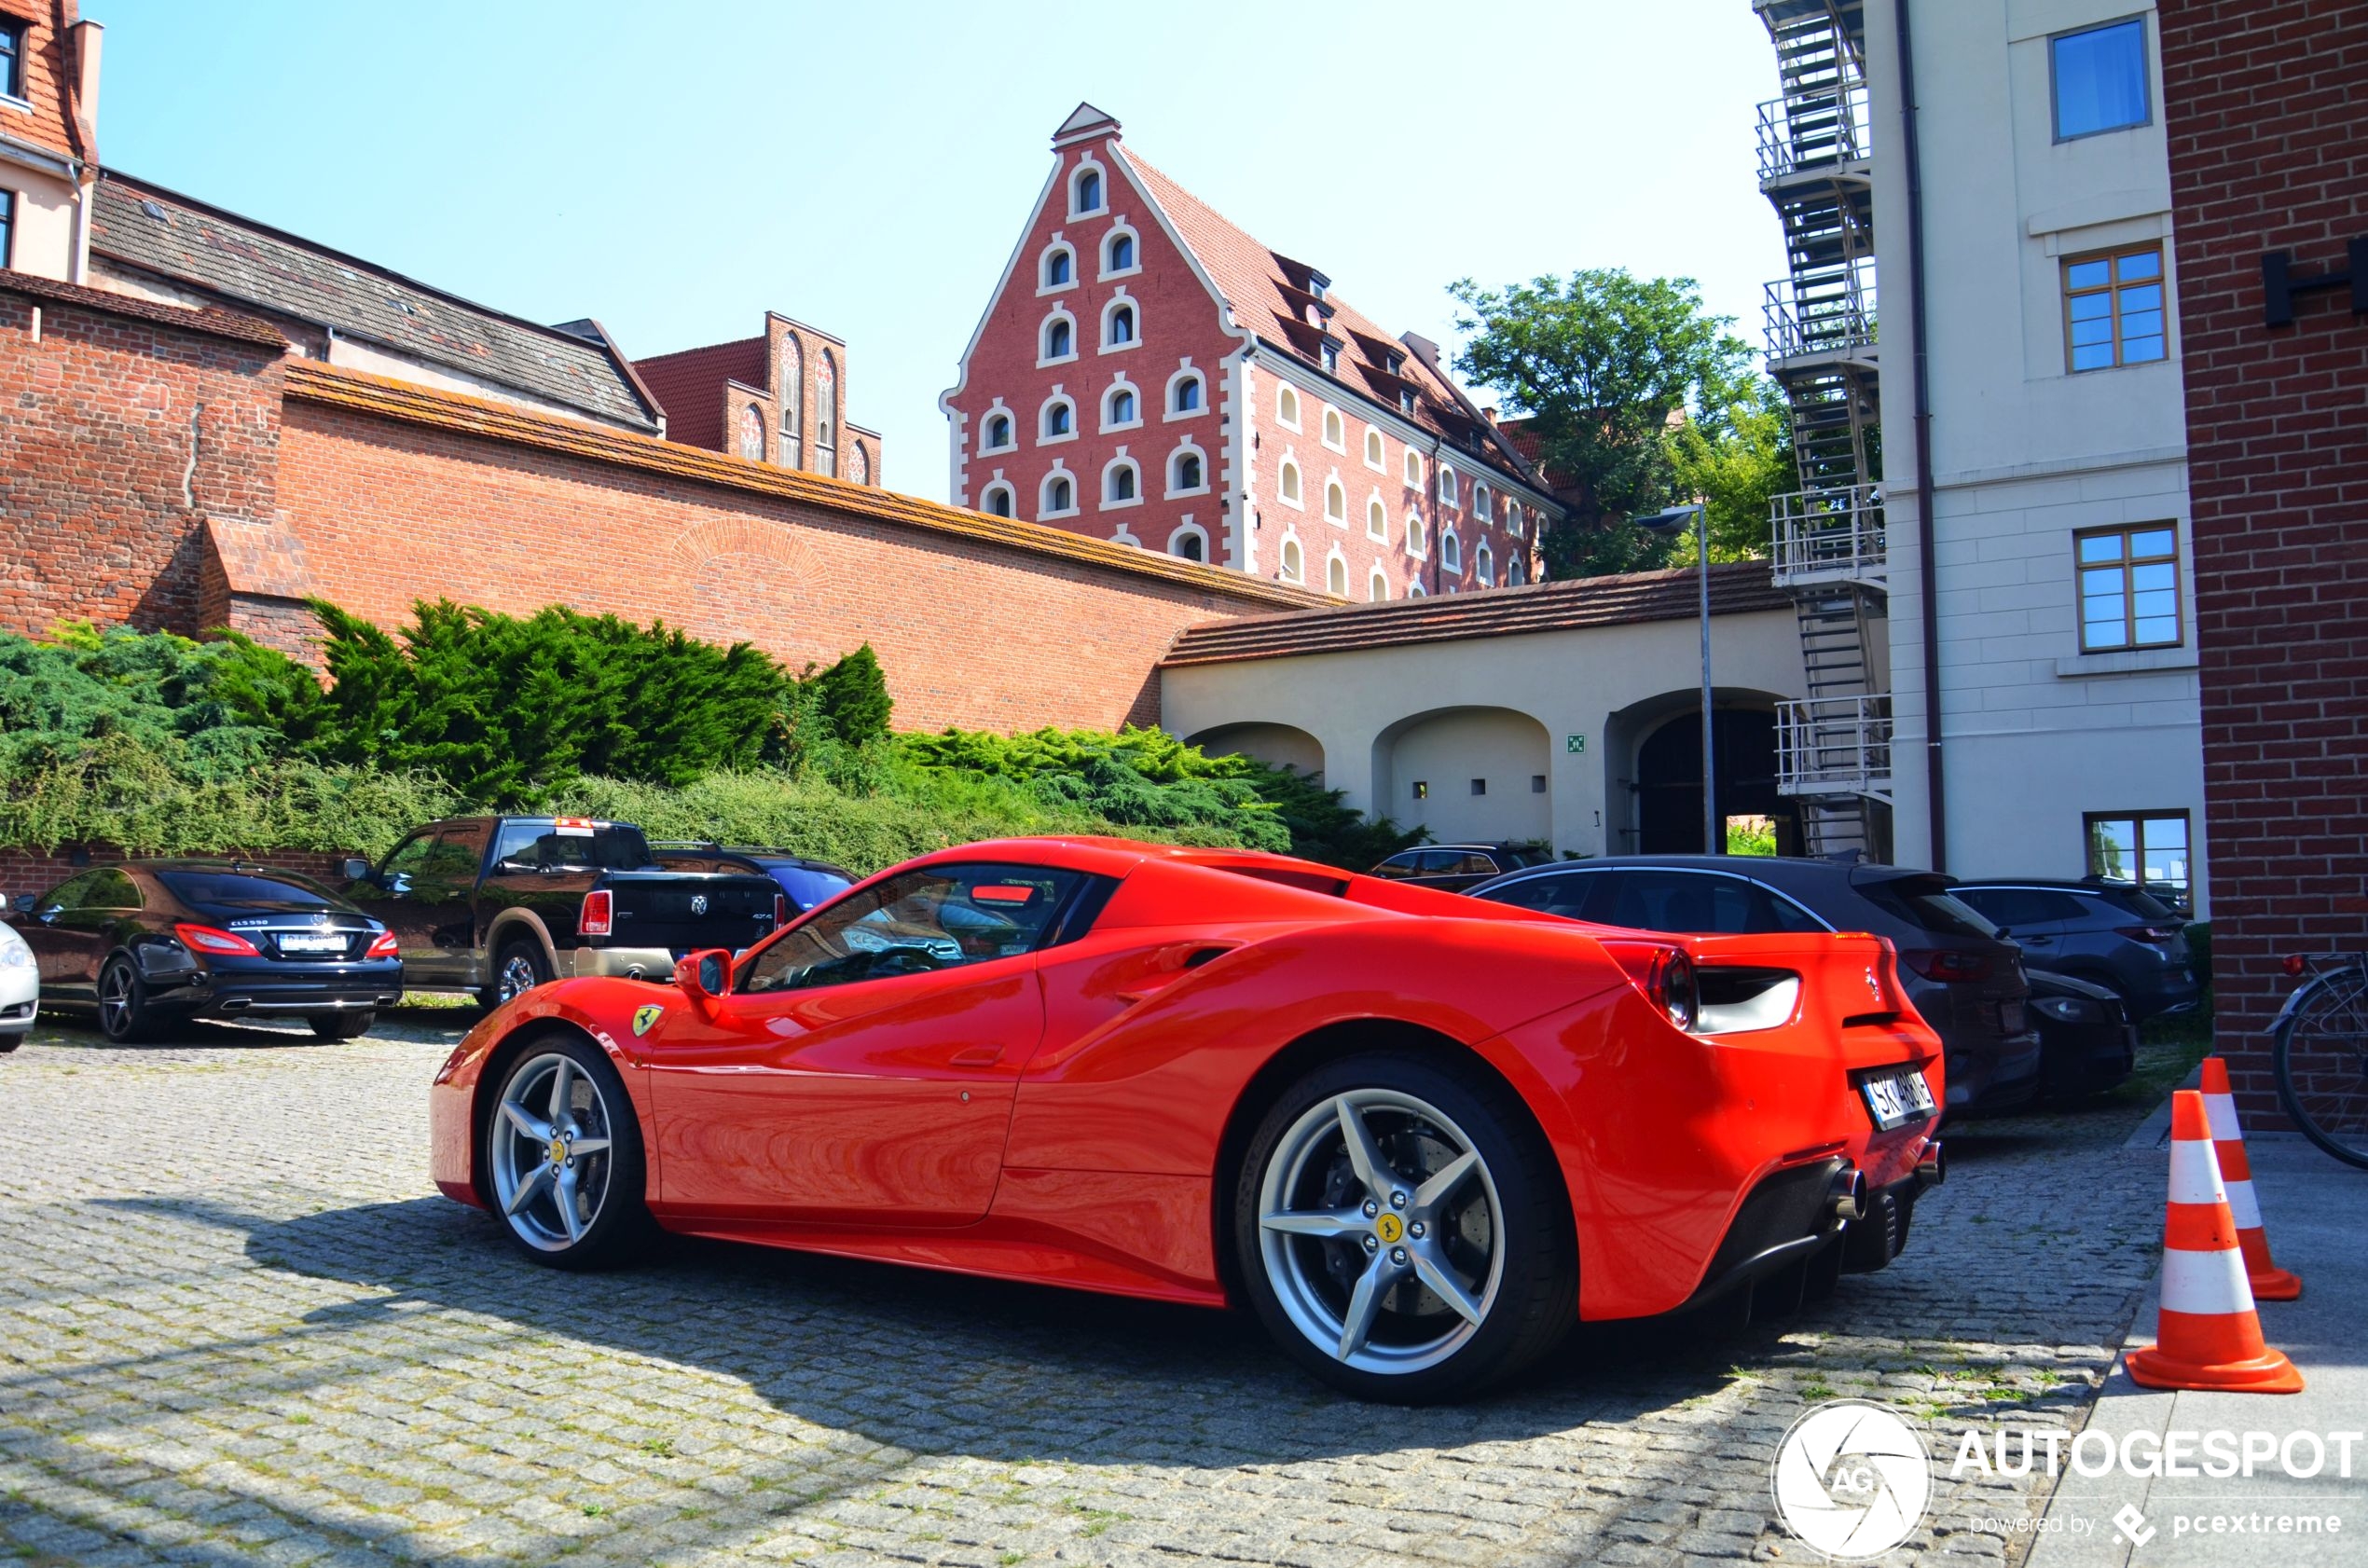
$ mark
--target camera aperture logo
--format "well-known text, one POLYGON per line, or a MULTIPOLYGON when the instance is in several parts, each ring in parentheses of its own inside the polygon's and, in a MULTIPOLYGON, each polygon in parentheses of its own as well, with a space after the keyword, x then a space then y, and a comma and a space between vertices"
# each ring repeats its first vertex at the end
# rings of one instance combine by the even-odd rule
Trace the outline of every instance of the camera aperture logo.
POLYGON ((1903 1543, 1920 1524, 1929 1502, 1932 1486, 1930 1459, 1922 1439, 1907 1420, 1885 1405, 1847 1399, 1817 1405, 1797 1420, 1782 1439, 1773 1467, 1772 1488, 1778 1517, 1797 1538, 1830 1560, 1852 1561, 1874 1557, 1903 1543))

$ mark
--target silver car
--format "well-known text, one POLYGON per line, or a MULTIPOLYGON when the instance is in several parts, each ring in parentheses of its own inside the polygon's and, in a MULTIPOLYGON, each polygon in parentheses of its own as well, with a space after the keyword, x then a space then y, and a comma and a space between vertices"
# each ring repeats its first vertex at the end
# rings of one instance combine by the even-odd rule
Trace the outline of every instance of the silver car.
POLYGON ((0 923, 0 1054, 13 1052, 21 1044, 35 1019, 39 985, 39 976, 34 956, 18 933, 6 923, 0 923))

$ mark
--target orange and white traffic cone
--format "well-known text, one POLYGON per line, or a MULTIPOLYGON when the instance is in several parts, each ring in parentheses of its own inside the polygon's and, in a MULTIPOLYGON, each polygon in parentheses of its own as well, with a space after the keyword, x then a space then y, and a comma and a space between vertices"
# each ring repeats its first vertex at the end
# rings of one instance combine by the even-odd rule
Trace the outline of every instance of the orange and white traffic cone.
POLYGON ((2154 1388, 2272 1393, 2300 1393, 2304 1381, 2288 1357, 2265 1346, 2212 1143, 2203 1094, 2182 1090, 2173 1094, 2172 1136, 2159 1323, 2155 1345, 2126 1353, 2124 1366, 2134 1382, 2154 1388))
POLYGON ((2214 1148, 2251 1291, 2256 1301, 2284 1301, 2298 1299, 2302 1292, 2300 1277, 2273 1264, 2250 1169, 2250 1165, 2223 1059, 2211 1055, 2201 1064, 2201 1088, 2214 1148))

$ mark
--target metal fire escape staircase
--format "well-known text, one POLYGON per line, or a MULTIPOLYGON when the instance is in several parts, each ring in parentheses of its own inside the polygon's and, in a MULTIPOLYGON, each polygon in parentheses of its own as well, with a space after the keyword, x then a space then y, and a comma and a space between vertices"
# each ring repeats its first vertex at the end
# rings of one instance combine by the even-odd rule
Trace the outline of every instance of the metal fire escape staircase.
POLYGON ((1808 853, 1876 851, 1887 841, 1891 796, 1889 672, 1873 633, 1886 612, 1887 570, 1879 471, 1874 224, 1862 0, 1754 0, 1776 48, 1782 96, 1758 108, 1759 181, 1782 222, 1789 272, 1767 287, 1768 365, 1788 403, 1800 490, 1776 498, 1772 509, 1774 578, 1795 599, 1806 676, 1806 698, 1779 705, 1779 789, 1798 801, 1808 853))

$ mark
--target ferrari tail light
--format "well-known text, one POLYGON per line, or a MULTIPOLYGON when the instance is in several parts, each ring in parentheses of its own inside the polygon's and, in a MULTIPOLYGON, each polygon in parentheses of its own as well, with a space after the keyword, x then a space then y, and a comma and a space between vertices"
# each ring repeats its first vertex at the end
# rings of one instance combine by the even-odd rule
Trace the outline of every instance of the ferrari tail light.
POLYGON ((603 888, 588 892, 584 897, 579 915, 578 928, 581 935, 587 936, 607 937, 613 933, 613 895, 612 890, 603 888))
POLYGON ((1602 945, 1621 966, 1634 984, 1677 1029, 1694 1030, 1700 1014, 1699 988, 1693 961, 1683 950, 1657 943, 1614 941, 1606 941, 1602 945))
POLYGON ((216 956, 260 956, 259 949, 248 939, 236 933, 215 928, 189 923, 174 923, 173 931, 183 943, 195 952, 216 956))
POLYGON ((1976 982, 1989 979, 1994 968, 1992 960, 1986 955, 1950 949, 1936 950, 1910 950, 1900 953, 1900 957, 1916 972, 1926 979, 1943 983, 1976 982))
POLYGON ((2178 928, 2141 925, 2115 928, 2118 934, 2130 940, 2155 943, 2167 943, 2176 939, 2180 933, 2178 928))
POLYGON ((390 930, 379 934, 371 942, 365 955, 365 959, 381 959, 398 956, 399 945, 395 934, 390 930))

